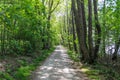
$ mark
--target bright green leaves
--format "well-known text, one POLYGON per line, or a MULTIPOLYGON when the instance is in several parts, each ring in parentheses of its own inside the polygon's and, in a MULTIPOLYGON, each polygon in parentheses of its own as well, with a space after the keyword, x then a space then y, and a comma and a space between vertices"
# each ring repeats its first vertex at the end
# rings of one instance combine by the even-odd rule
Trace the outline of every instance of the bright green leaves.
POLYGON ((43 45, 47 43, 43 42, 47 40, 45 39, 51 38, 52 41, 52 35, 55 33, 52 33, 52 30, 50 30, 48 32, 47 25, 49 22, 47 20, 46 7, 43 3, 42 1, 38 0, 23 0, 25 1, 19 0, 20 1, 16 0, 10 2, 8 1, 7 1, 0 3, 0 28, 1 26, 0 33, 0 45, 4 45, 0 47, 3 47, 1 51, 4 50, 4 52, 11 53, 9 52, 14 53, 14 52, 18 53, 22 53, 23 54, 27 51, 24 51, 25 48, 23 46, 21 42, 22 41, 24 42, 22 43, 28 44, 25 42, 28 42, 30 44, 26 47, 28 47, 28 49, 34 50, 38 49, 42 49, 43 45), (7 47, 7 46, 12 46, 10 45, 14 46, 13 48, 7 47), (9 51, 6 51, 7 48, 8 48, 9 51), (17 49, 18 52, 14 51, 17 49), (6 46, 4 46, 5 44, 6 46))

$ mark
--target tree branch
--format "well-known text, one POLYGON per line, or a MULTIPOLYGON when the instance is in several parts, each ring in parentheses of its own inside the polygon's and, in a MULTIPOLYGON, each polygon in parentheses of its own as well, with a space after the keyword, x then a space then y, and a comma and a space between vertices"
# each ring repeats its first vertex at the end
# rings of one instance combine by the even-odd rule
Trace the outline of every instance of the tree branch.
POLYGON ((56 9, 60 2, 60 0, 59 0, 56 5, 50 12, 50 14, 56 9))

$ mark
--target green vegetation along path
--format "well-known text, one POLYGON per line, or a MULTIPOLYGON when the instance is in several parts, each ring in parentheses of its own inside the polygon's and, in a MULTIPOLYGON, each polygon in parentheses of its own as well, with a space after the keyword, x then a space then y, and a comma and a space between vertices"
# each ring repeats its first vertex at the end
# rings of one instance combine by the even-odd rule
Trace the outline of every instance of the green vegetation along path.
POLYGON ((72 62, 66 53, 67 50, 65 49, 61 46, 57 46, 55 50, 51 56, 44 62, 42 66, 38 67, 38 69, 33 73, 32 80, 89 80, 85 75, 78 70, 73 68, 72 66, 72 62))

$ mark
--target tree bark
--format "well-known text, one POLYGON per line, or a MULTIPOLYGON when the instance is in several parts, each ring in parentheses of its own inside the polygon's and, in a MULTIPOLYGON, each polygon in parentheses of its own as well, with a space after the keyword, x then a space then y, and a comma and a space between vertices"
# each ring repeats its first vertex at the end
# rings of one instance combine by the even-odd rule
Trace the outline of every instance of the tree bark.
MULTIPOLYGON (((82 17, 81 1, 80 0, 76 0, 77 1, 77 8, 79 10, 75 11, 76 14, 75 14, 75 17, 76 19, 75 19, 75 22, 76 22, 76 28, 77 30, 76 29, 78 37, 79 40, 78 40, 79 41, 80 50, 82 54, 82 59, 83 59, 83 61, 85 61, 85 62, 89 62, 89 54, 88 54, 88 48, 87 49, 86 42, 85 42, 85 35, 84 35, 86 33, 84 32, 84 27, 83 27, 83 17, 82 17)), ((74 5, 75 5, 75 2, 74 5)), ((73 1, 74 2, 74 1, 73 1)), ((75 6, 74 6, 75 7, 75 6)), ((75 9, 75 8, 74 9, 75 9)))
POLYGON ((92 32, 92 0, 88 0, 88 42, 89 48, 90 62, 93 63, 94 61, 94 56, 93 49, 93 45, 92 32))
MULTIPOLYGON (((86 40, 87 38, 87 29, 86 20, 85 11, 84 0, 81 0, 81 4, 82 14, 83 22, 84 34, 85 38, 85 42, 88 40, 86 40)), ((85 43, 86 47, 88 45, 85 43)))
POLYGON ((76 39, 76 34, 75 27, 74 18, 74 14, 72 10, 72 21, 73 33, 73 42, 74 50, 77 54, 78 50, 77 52, 77 45, 75 41, 76 39))
POLYGON ((106 41, 105 43, 106 35, 106 18, 105 20, 106 14, 106 0, 104 0, 103 7, 103 29, 104 27, 103 34, 103 44, 102 49, 104 54, 106 55, 105 49, 106 41))
POLYGON ((94 59, 96 60, 98 56, 98 53, 101 41, 101 29, 100 24, 98 19, 98 15, 97 4, 97 0, 93 0, 94 7, 94 11, 95 23, 96 33, 95 31, 95 36, 97 36, 97 40, 96 38, 95 42, 94 55, 94 59))
MULTIPOLYGON (((76 29, 78 40, 79 52, 81 52, 80 43, 80 35, 79 37, 80 33, 80 31, 79 24, 80 26, 78 15, 75 4, 75 0, 72 0, 72 9, 74 16, 75 23, 76 29), (78 21, 78 22, 77 23, 77 21, 78 21)), ((84 56, 82 52, 81 55, 81 59, 84 60, 84 56)))

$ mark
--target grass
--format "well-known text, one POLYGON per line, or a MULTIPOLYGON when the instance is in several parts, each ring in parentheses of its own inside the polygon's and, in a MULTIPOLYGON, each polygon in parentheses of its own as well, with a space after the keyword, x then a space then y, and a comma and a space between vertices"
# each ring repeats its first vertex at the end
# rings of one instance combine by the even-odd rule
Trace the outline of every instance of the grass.
POLYGON ((1 72, 0 73, 0 80, 16 80, 14 79, 13 78, 9 73, 1 72))
POLYGON ((5 72, 0 72, 0 80, 31 80, 29 78, 31 75, 32 71, 34 71, 37 67, 37 66, 41 65, 44 60, 53 52, 54 48, 49 49, 51 50, 45 50, 41 52, 42 54, 41 55, 37 55, 37 57, 33 57, 32 60, 33 61, 29 63, 29 61, 28 63, 26 59, 25 61, 25 58, 28 58, 24 56, 24 59, 18 59, 17 61, 16 59, 16 63, 19 64, 19 67, 15 67, 13 70, 10 68, 15 66, 13 66, 11 65, 13 64, 7 66, 12 66, 7 68, 5 72))
POLYGON ((81 71, 85 73, 85 75, 86 73, 88 77, 92 80, 104 80, 104 78, 101 74, 100 76, 100 70, 94 69, 90 66, 92 65, 84 65, 81 67, 81 71))
POLYGON ((68 50, 68 52, 67 52, 69 56, 73 61, 78 62, 80 61, 78 57, 79 55, 72 51, 68 50))
MULTIPOLYGON (((109 65, 104 65, 100 63, 95 63, 97 64, 91 65, 87 64, 77 65, 83 73, 87 74, 88 77, 92 80, 120 80, 120 75, 117 71, 116 72, 114 68, 116 67, 112 67, 109 65)), ((76 62, 80 62, 79 57, 78 59, 78 54, 76 54, 76 53, 72 51, 68 51, 68 54, 73 61, 76 62)))
MULTIPOLYGON (((98 72, 100 72, 99 69, 94 69, 93 70, 92 65, 84 64, 80 65, 76 65, 79 66, 80 70, 84 73, 87 74, 88 77, 92 80, 104 80, 104 77, 98 72)), ((80 60, 78 56, 78 54, 74 53, 76 52, 70 51, 68 49, 68 54, 73 61, 76 62, 80 62, 80 60)))

